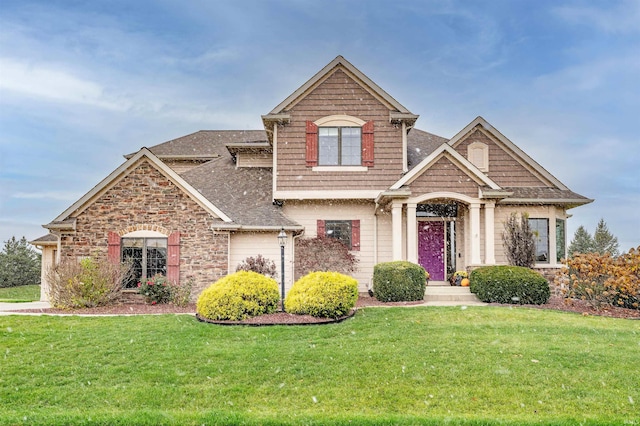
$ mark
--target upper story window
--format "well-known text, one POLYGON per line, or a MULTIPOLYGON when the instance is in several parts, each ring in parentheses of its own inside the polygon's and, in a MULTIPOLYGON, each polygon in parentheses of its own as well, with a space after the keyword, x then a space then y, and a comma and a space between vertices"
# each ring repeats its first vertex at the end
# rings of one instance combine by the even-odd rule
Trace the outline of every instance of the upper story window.
POLYGON ((362 144, 360 127, 320 127, 318 130, 319 142, 318 151, 318 165, 323 166, 336 166, 340 165, 353 166, 360 166, 362 162, 361 159, 361 146, 362 144))
POLYGON ((306 167, 323 168, 340 167, 340 170, 363 170, 374 165, 374 121, 366 122, 356 117, 345 115, 332 115, 313 121, 306 121, 306 167))

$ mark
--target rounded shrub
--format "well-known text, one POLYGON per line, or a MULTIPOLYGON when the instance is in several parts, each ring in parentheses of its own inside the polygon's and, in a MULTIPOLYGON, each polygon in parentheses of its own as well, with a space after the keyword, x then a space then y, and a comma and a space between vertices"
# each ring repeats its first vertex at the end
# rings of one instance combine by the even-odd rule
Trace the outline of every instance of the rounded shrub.
POLYGON ((251 271, 240 271, 222 278, 204 290, 197 299, 196 311, 201 317, 213 320, 227 320, 240 321, 249 317, 275 312, 279 301, 278 283, 273 279, 251 271))
POLYGON ((358 296, 358 284, 357 280, 349 276, 335 272, 311 272, 295 282, 285 299, 285 310, 290 313, 326 318, 338 318, 344 316, 355 306, 358 296))
POLYGON ((550 296, 550 289, 548 281, 539 273, 528 268, 515 266, 489 266, 476 269, 470 275, 470 291, 476 294, 481 301, 488 303, 529 304, 543 304, 547 302, 550 296))
POLYGON ((426 282, 428 278, 428 274, 422 266, 406 261, 393 261, 380 263, 374 266, 373 287, 374 297, 379 300, 385 302, 408 301, 424 300, 426 282))

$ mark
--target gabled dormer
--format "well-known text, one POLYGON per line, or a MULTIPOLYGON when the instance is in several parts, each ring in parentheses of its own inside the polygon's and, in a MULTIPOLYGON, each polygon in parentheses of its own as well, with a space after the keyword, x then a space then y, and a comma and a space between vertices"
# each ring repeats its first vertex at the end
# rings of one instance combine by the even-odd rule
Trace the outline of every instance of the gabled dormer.
POLYGON ((418 118, 342 57, 338 56, 308 81, 262 118, 269 141, 273 147, 273 190, 275 199, 324 199, 347 198, 355 199, 372 198, 398 180, 407 170, 407 134, 418 118))

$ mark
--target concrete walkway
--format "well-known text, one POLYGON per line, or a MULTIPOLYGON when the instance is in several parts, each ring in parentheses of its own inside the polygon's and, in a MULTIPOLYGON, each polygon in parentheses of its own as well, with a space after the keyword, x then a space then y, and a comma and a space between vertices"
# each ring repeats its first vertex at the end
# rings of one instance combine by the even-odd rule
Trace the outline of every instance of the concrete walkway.
POLYGON ((45 302, 38 301, 36 302, 10 303, 0 302, 0 315, 8 315, 19 314, 15 312, 9 312, 11 311, 27 309, 45 309, 50 308, 50 302, 45 302))

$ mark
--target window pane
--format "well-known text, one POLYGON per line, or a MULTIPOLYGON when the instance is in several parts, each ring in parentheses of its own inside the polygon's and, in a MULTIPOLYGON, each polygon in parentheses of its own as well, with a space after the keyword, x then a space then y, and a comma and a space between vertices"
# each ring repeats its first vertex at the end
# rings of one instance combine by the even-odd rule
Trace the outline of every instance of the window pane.
POLYGON ((143 248, 144 240, 141 238, 123 238, 121 243, 122 245, 122 262, 131 266, 131 272, 128 279, 123 284, 125 288, 136 288, 143 275, 143 248))
POLYGON ((325 221, 325 228, 326 236, 330 238, 334 238, 340 241, 350 250, 352 249, 351 236, 351 221, 325 221))
POLYGON ((565 225, 565 220, 560 219, 556 219, 556 261, 560 263, 563 257, 564 259, 566 246, 565 225))
POLYGON ((361 165, 361 128, 341 128, 342 156, 342 160, 341 165, 361 165))
MULTIPOLYGON (((152 277, 158 274, 162 275, 166 275, 167 248, 151 247, 147 246, 147 260, 146 277, 152 277)), ((165 244, 166 246, 166 239, 165 244)))
POLYGON ((338 128, 319 128, 319 165, 339 165, 339 153, 338 149, 339 147, 338 128))
POLYGON ((536 243, 536 261, 543 263, 549 263, 549 256, 548 223, 548 219, 529 219, 529 224, 532 231, 534 235, 534 239, 536 243))

